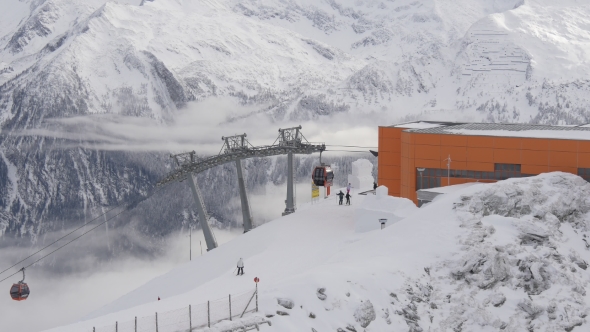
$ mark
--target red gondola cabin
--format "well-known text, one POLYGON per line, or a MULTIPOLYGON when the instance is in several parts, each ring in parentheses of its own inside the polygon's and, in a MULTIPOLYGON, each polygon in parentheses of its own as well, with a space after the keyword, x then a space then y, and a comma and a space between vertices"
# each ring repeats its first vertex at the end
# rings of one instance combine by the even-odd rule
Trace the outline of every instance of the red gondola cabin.
POLYGON ((333 182, 334 175, 332 170, 331 170, 330 166, 324 165, 322 166, 316 166, 313 172, 312 179, 315 185, 317 186, 321 186, 328 187, 332 186, 333 182))
POLYGON ((13 284, 10 290, 10 295, 12 299, 18 301, 22 301, 27 299, 30 293, 30 289, 26 283, 18 282, 20 283, 13 284))

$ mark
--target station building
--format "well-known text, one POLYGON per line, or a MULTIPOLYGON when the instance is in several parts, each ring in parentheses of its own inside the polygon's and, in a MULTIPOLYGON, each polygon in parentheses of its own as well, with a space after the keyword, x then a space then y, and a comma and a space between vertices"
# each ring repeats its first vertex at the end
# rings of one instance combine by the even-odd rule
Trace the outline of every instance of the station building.
POLYGON ((590 125, 574 126, 558 126, 519 124, 465 123, 422 121, 417 121, 379 128, 378 184, 388 186, 389 195, 407 198, 418 204, 417 191, 472 182, 485 182, 489 183, 515 177, 525 177, 553 171, 560 171, 577 174, 590 182, 590 125))

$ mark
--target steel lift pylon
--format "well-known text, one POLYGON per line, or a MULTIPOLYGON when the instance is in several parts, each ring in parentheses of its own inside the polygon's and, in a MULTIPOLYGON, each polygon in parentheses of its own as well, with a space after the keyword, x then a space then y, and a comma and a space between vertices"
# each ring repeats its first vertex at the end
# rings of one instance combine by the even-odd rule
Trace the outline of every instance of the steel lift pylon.
POLYGON ((230 162, 235 162, 238 176, 238 183, 241 201, 244 232, 250 231, 253 227, 253 220, 247 194, 241 161, 248 158, 287 155, 288 161, 287 193, 286 206, 283 216, 295 212, 296 206, 294 182, 294 154, 308 154, 325 151, 325 144, 310 144, 301 133, 302 126, 291 128, 279 129, 279 135, 272 145, 254 147, 246 139, 246 134, 223 137, 224 145, 218 155, 204 158, 197 158, 194 151, 170 156, 176 161, 177 168, 157 183, 157 187, 178 181, 188 180, 195 201, 205 237, 208 251, 217 247, 217 242, 209 223, 209 219, 200 189, 196 179, 197 174, 214 167, 230 162))
MULTIPOLYGON (((186 178, 189 184, 196 204, 200 222, 203 230, 204 236, 208 251, 213 249, 218 246, 216 239, 209 223, 209 217, 204 202, 203 197, 194 174, 190 173, 186 178)), ((174 155, 171 156, 176 162, 179 167, 191 163, 195 161, 195 153, 193 150, 192 152, 174 155)))
MULTIPOLYGON (((236 159, 235 162, 237 173, 242 212, 244 233, 250 231, 253 227, 253 220, 246 190, 241 161, 241 159, 236 159)), ((224 144, 224 153, 238 153, 249 148, 246 138, 247 134, 245 134, 226 137, 222 137, 224 144)))

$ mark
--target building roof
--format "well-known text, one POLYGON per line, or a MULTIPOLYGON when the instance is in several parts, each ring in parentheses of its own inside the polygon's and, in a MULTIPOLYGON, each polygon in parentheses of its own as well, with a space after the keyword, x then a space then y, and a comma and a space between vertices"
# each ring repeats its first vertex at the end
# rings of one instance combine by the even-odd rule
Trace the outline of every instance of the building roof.
POLYGON ((471 182, 469 183, 459 184, 441 187, 432 188, 426 189, 421 189, 417 190, 417 197, 419 201, 429 202, 433 201, 435 197, 460 190, 470 186, 484 184, 480 182, 471 182))
POLYGON ((435 128, 444 126, 455 125, 459 124, 461 123, 454 122, 432 121, 411 121, 413 122, 408 122, 397 124, 390 126, 390 127, 410 129, 422 129, 435 128))
POLYGON ((487 136, 510 137, 543 138, 561 139, 582 140, 590 140, 590 128, 588 125, 574 126, 559 126, 526 124, 511 124, 489 123, 452 123, 448 122, 444 123, 440 122, 438 126, 428 128, 412 128, 411 123, 399 125, 402 127, 408 127, 407 131, 415 133, 436 134, 466 135, 473 136, 487 136))

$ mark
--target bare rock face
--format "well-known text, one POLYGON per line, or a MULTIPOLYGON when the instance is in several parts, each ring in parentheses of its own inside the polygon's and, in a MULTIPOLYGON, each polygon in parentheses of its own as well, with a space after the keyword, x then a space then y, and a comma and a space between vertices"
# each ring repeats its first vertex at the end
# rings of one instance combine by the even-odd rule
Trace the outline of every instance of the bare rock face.
POLYGON ((322 301, 327 299, 327 295, 325 293, 325 288, 318 288, 316 294, 319 299, 322 300, 322 301))
POLYGON ((294 307, 294 303, 292 300, 284 298, 278 298, 277 301, 279 305, 287 309, 291 309, 294 307))
POLYGON ((371 302, 368 300, 359 305, 355 311, 354 316, 355 320, 365 329, 370 323, 376 319, 376 314, 373 306, 371 302))

